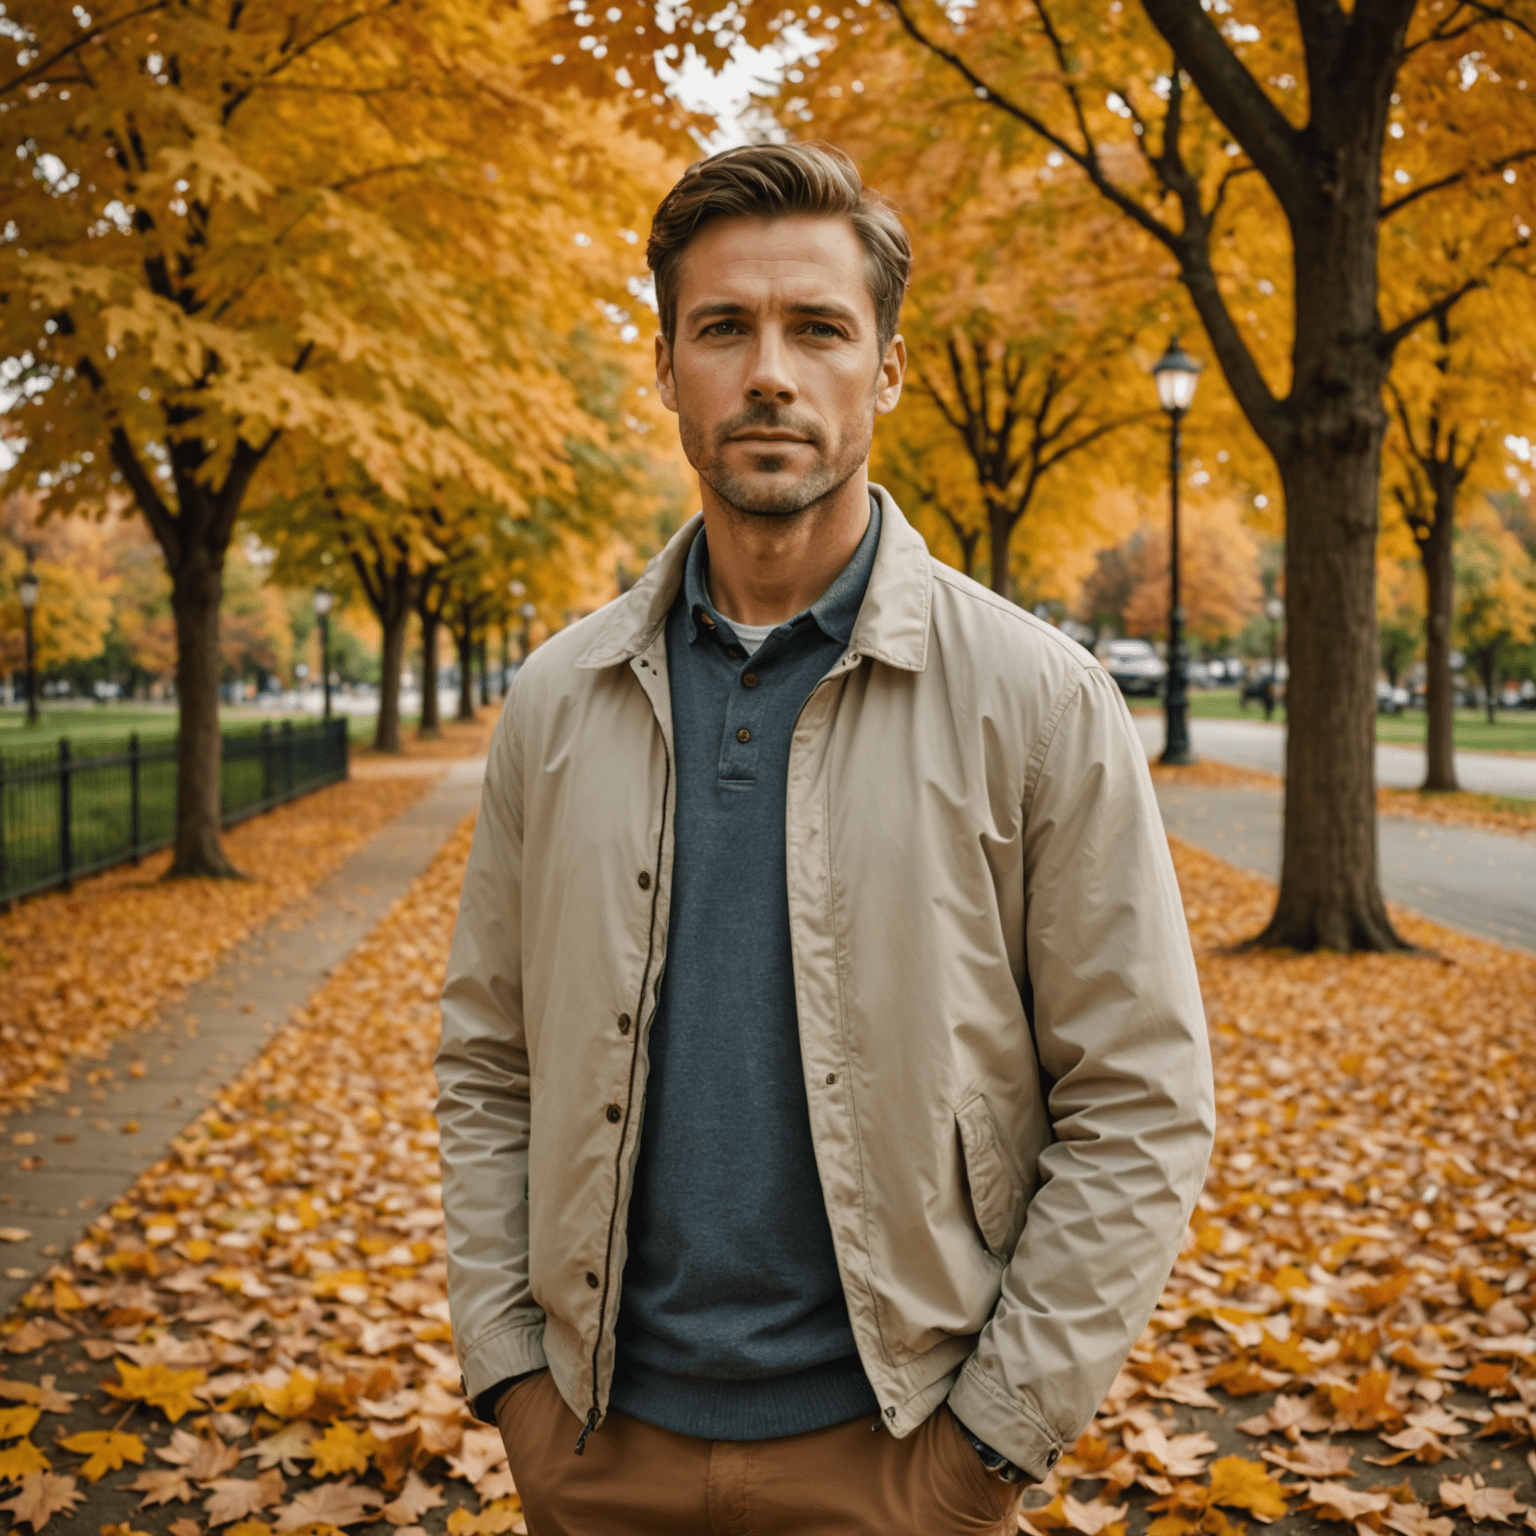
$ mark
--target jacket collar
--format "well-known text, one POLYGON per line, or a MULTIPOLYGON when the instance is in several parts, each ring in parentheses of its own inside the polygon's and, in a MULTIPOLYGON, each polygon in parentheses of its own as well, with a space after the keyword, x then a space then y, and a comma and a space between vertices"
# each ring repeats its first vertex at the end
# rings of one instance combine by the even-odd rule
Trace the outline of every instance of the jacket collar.
MULTIPOLYGON (((871 657, 903 670, 920 671, 925 668, 933 579, 927 546, 882 486, 870 486, 881 507, 881 530, 868 585, 848 646, 853 654, 871 657)), ((597 669, 628 662, 648 649, 663 626, 684 580, 689 551, 703 524, 702 513, 695 514, 651 561, 635 586, 597 615, 594 639, 575 663, 581 669, 597 669)))

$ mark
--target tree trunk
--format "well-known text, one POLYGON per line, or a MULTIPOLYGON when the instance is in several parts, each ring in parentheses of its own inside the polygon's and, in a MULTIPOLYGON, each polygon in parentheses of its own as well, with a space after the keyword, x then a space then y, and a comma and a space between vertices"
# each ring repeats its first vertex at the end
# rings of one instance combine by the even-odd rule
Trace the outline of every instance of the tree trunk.
POLYGON ((237 877, 239 873, 222 852, 221 749, 218 688, 220 664, 219 623, 222 594, 222 554, 215 556, 204 545, 193 543, 173 575, 172 606, 177 638, 176 684, 179 706, 175 842, 170 877, 237 877))
POLYGON ((1289 608, 1285 812, 1281 884, 1274 914, 1256 944, 1307 951, 1315 949, 1388 951, 1404 948, 1390 924, 1379 889, 1374 769, 1377 644, 1374 575, 1380 431, 1365 437, 1347 431, 1330 436, 1299 434, 1298 451, 1281 464, 1286 503, 1286 599, 1289 608))
POLYGON ((480 706, 489 707, 491 700, 488 655, 488 641, 486 633, 482 633, 477 643, 480 686, 480 706))
POLYGON ((1426 583, 1426 691, 1427 717, 1425 790, 1452 791, 1458 789, 1453 750, 1454 703, 1450 660, 1454 601, 1454 490, 1448 496, 1443 476, 1435 477, 1433 521, 1417 540, 1426 583))
POLYGON ((454 630, 459 663, 459 694, 457 716, 458 721, 472 722, 475 718, 473 690, 474 678, 474 649, 472 619, 466 615, 461 617, 459 625, 454 630))
POLYGON ((409 609, 403 608, 383 623, 383 636, 379 704, 374 745, 375 751, 397 753, 401 750, 400 727, 400 692, 409 609))
POLYGON ((440 615, 424 604, 417 609, 421 627, 422 671, 422 705, 418 736, 423 739, 440 736, 440 725, 437 682, 440 615))
POLYGON ((991 565, 991 589, 1001 597, 1012 600, 1012 587, 1010 565, 1010 551, 1011 535, 1017 520, 1005 506, 989 505, 987 514, 991 565))

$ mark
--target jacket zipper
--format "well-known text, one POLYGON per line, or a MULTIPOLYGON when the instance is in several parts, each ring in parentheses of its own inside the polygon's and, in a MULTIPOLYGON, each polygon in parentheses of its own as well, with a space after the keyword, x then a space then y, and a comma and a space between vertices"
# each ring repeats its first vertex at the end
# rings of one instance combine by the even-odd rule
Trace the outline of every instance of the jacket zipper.
POLYGON ((665 765, 661 824, 654 875, 649 940, 639 999, 635 1012, 635 1025, 622 1126, 615 1167, 615 1198, 609 1221, 598 1329, 592 1355, 592 1402, 574 1450, 577 1456, 583 1455, 587 1438, 597 1426, 600 1412, 598 1398, 598 1362, 612 1280, 612 1257, 629 1124, 633 1113, 634 1087, 641 1038, 651 1019, 644 1014, 655 951, 657 909, 661 892, 661 866, 666 834, 666 808, 670 787, 671 755, 663 734, 665 765))

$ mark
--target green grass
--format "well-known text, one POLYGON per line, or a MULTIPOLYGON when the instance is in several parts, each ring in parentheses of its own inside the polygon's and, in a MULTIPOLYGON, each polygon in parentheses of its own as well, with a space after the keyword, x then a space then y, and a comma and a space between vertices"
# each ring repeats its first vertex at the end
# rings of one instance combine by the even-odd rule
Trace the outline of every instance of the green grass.
MULTIPOLYGON (((142 849, 165 843, 174 835, 176 764, 167 749, 177 727, 177 714, 170 710, 107 706, 101 709, 59 710, 46 714, 37 727, 27 728, 20 711, 0 710, 0 765, 10 769, 0 790, 0 853, 0 894, 28 889, 50 877, 60 866, 60 785, 51 765, 60 739, 69 737, 76 761, 126 751, 129 733, 137 731, 146 756, 140 767, 138 841, 142 849), (44 768, 37 777, 18 778, 25 765, 44 768)), ((71 775, 70 824, 73 868, 78 874, 118 861, 131 842, 132 814, 127 767, 121 764, 96 770, 84 765, 71 775)), ((261 759, 227 752, 221 770, 221 798, 228 813, 258 804, 267 788, 261 759)), ((226 710, 223 721, 225 732, 256 735, 263 717, 226 710)), ((285 767, 278 761, 269 788, 281 794, 285 767)), ((302 757, 294 766, 300 782, 309 775, 302 757)), ((364 733, 371 734, 371 721, 363 720, 364 733)))
MULTIPOLYGON (((1536 710, 1498 711, 1495 725, 1490 727, 1482 709, 1457 710, 1453 729, 1455 749, 1462 751, 1536 752, 1536 710)), ((1236 689, 1190 690, 1190 713, 1192 718, 1264 720, 1261 706, 1251 700, 1246 709, 1240 707, 1236 689)), ((1394 744, 1423 745, 1427 718, 1422 710, 1411 710, 1395 716, 1377 715, 1377 741, 1394 744)), ((1158 710, 1161 706, 1148 701, 1137 701, 1135 708, 1158 710)), ((1274 721, 1285 721, 1284 703, 1276 705, 1274 721)))
MULTIPOLYGON (((24 708, 0 707, 0 758, 57 747, 58 740, 68 737, 77 756, 92 750, 106 752, 125 750, 129 735, 138 732, 142 746, 175 736, 179 727, 179 713, 173 708, 113 703, 98 707, 44 708, 37 726, 26 726, 24 708)), ((270 720, 275 726, 282 717, 236 705, 220 711, 223 730, 258 730, 261 722, 270 720)), ((372 743, 375 726, 374 716, 348 716, 349 739, 354 743, 372 743)), ((296 714, 290 717, 296 725, 317 717, 296 714)), ((416 723, 413 717, 401 725, 416 723)))

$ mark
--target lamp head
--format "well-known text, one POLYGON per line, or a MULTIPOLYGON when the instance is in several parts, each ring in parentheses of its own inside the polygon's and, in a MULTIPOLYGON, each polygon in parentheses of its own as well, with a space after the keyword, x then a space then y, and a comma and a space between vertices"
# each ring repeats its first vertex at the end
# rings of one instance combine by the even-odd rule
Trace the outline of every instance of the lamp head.
POLYGON ((30 613, 35 607, 38 599, 40 583, 35 573, 29 567, 18 581, 18 594, 23 609, 30 613))
POLYGON ((537 614, 537 608, 531 602, 523 604, 520 610, 521 616, 526 620, 532 620, 537 614))
POLYGON ((1177 335, 1170 340, 1168 348, 1152 368, 1160 405, 1169 414, 1181 414, 1188 410, 1193 400, 1202 365, 1180 347, 1177 335))
POLYGON ((316 586, 313 595, 313 608, 316 615, 323 618, 330 612, 334 601, 334 596, 328 589, 322 586, 316 586))
POLYGON ((1277 623, 1284 617, 1285 610, 1283 601, 1277 596, 1270 596, 1266 602, 1266 614, 1272 622, 1277 623))

